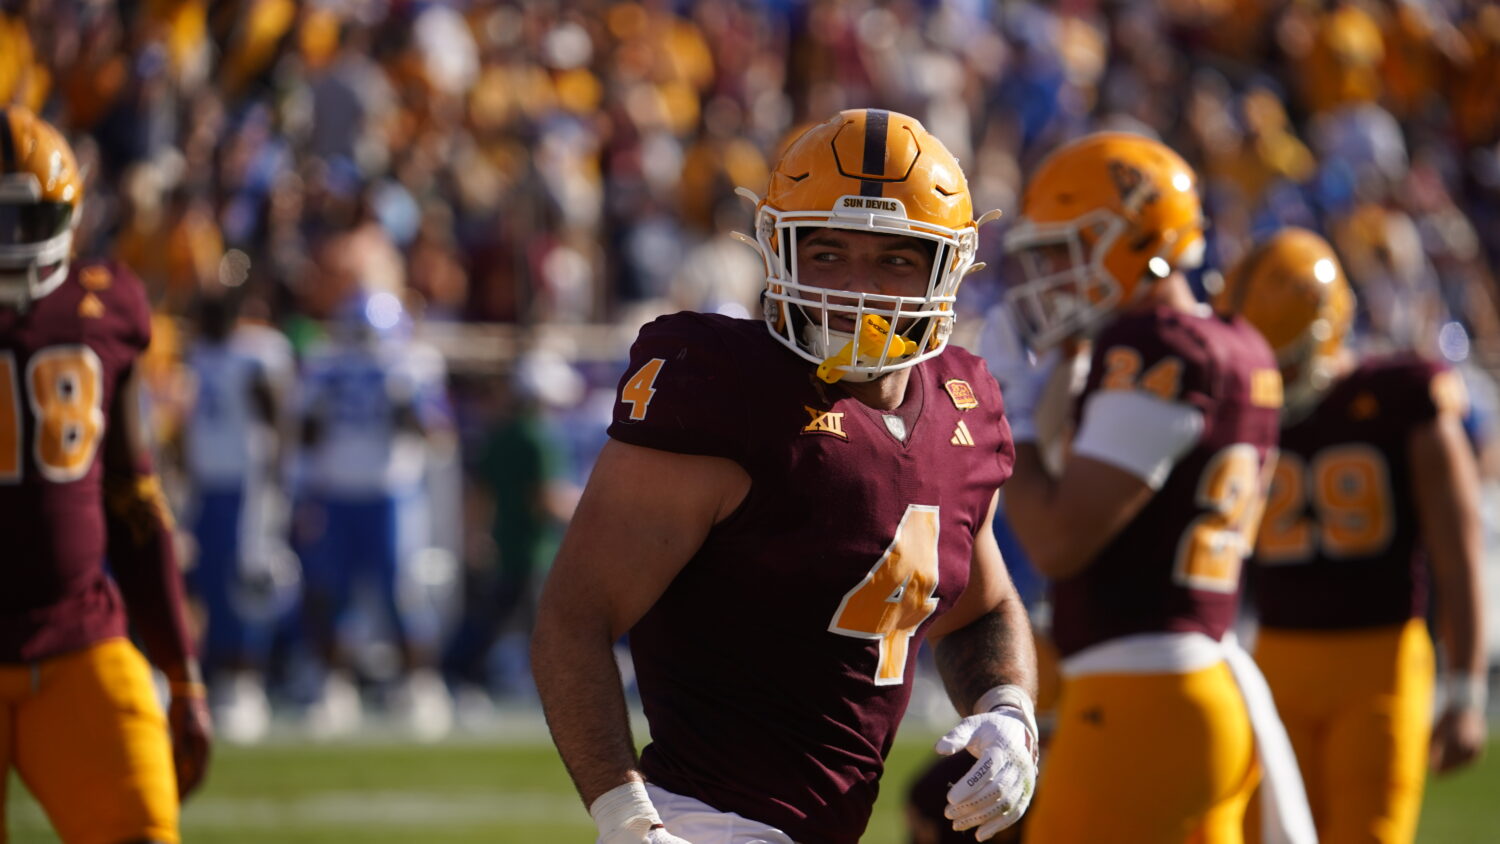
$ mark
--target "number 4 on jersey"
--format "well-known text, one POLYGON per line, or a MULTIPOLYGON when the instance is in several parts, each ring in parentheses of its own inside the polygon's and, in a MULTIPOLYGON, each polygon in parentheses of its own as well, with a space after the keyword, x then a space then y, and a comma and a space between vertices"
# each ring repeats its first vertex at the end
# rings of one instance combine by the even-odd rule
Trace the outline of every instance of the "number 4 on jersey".
POLYGON ((909 642, 919 625, 935 611, 938 601, 935 595, 939 580, 938 551, 939 507, 926 505, 908 505, 892 540, 879 560, 859 584, 844 596, 828 628, 831 633, 857 638, 879 640, 879 655, 874 680, 876 686, 897 685, 903 683, 909 642))
POLYGON ((621 401, 631 405, 629 419, 633 421, 645 420, 648 407, 655 393, 654 382, 665 362, 664 358, 653 358, 641 367, 626 383, 621 391, 621 401))

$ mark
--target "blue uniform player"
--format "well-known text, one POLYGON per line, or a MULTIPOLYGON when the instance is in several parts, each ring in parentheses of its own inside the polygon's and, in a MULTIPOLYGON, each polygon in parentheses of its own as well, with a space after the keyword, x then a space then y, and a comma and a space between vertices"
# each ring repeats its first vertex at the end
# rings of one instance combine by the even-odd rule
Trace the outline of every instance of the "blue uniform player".
POLYGON ((313 642, 330 670, 321 703, 310 712, 314 731, 344 732, 358 725, 358 700, 344 670, 349 660, 339 644, 338 629, 362 583, 373 587, 401 655, 407 681, 398 700, 407 705, 412 727, 425 739, 445 734, 451 722, 451 702, 433 666, 435 643, 415 629, 408 607, 400 598, 401 564, 427 542, 423 484, 427 469, 429 435, 441 422, 443 365, 431 350, 406 340, 406 317, 398 299, 389 292, 357 297, 339 318, 333 344, 312 354, 305 368, 303 404, 303 507, 299 518, 303 560, 305 616, 313 642))
POLYGON ((245 743, 259 739, 269 726, 270 713, 261 678, 271 633, 263 618, 251 618, 254 587, 248 568, 258 544, 251 537, 259 525, 250 504, 260 502, 273 484, 277 467, 281 396, 265 360, 234 342, 237 296, 227 289, 198 302, 198 334, 186 357, 194 393, 184 432, 185 466, 195 501, 191 523, 199 554, 188 583, 204 606, 207 620, 202 653, 216 717, 224 737, 245 743))

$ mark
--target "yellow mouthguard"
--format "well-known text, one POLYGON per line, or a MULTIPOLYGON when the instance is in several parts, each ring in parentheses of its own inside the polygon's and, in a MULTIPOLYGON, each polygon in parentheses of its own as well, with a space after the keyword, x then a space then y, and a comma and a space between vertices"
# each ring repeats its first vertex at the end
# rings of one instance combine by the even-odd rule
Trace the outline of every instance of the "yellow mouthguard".
MULTIPOLYGON (((890 328, 888 321, 875 314, 865 314, 857 338, 848 342, 840 351, 822 362, 817 369, 817 376, 827 383, 834 383, 843 377, 854 359, 856 340, 858 345, 858 357, 861 363, 877 363, 885 347, 890 328)), ((890 360, 896 360, 915 353, 918 344, 897 334, 891 338, 890 360)))

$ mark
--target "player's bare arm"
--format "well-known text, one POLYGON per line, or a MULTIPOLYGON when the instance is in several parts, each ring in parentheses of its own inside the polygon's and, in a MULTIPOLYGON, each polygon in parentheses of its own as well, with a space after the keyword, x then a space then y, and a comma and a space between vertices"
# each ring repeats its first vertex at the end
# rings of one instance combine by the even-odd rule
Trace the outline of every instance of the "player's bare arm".
POLYGON ((735 510, 749 489, 749 478, 742 468, 728 459, 671 453, 610 440, 602 450, 542 593, 532 645, 533 671, 549 726, 560 754, 585 804, 623 783, 641 780, 612 644, 645 614, 701 545, 712 527, 735 510))
POLYGON ((971 715, 979 698, 992 687, 1005 684, 1018 685, 1034 698, 1036 693, 1035 647, 1027 614, 1007 572, 992 527, 997 502, 992 500, 984 525, 979 528, 975 541, 969 584, 953 609, 935 621, 927 636, 933 646, 936 663, 951 701, 961 715, 971 715))
POLYGON ((1443 409, 1435 419, 1411 433, 1413 483, 1422 539, 1434 570, 1440 636, 1446 655, 1448 705, 1433 729, 1432 766, 1441 773, 1473 763, 1482 751, 1487 737, 1483 693, 1487 664, 1485 655, 1479 568, 1482 551, 1482 530, 1478 506, 1479 483, 1475 461, 1456 409, 1443 409))
POLYGON ((182 580, 174 549, 172 516, 152 468, 147 436, 140 414, 139 374, 132 369, 117 389, 104 444, 106 513, 110 561, 134 626, 139 630, 150 660, 167 676, 170 693, 169 719, 179 792, 184 798, 200 784, 206 772, 211 744, 211 729, 201 674, 187 633, 182 580))
POLYGON ((952 610, 937 621, 929 632, 937 665, 952 703, 962 717, 958 725, 938 741, 936 749, 945 755, 967 750, 976 760, 965 776, 950 789, 945 814, 957 831, 972 830, 983 841, 1016 822, 1029 805, 1034 787, 1039 746, 1034 711, 1037 683, 1034 645, 1027 613, 1010 579, 994 536, 992 524, 998 501, 997 492, 975 539, 969 585, 952 610))
POLYGON ((1089 457, 1075 455, 1066 460, 1059 478, 1049 474, 1036 443, 1017 442, 1015 472, 1007 484, 1007 510, 1012 526, 1037 571, 1052 579, 1067 577, 1082 571, 1095 554, 1134 518, 1152 498, 1154 491, 1144 480, 1123 469, 1089 457))

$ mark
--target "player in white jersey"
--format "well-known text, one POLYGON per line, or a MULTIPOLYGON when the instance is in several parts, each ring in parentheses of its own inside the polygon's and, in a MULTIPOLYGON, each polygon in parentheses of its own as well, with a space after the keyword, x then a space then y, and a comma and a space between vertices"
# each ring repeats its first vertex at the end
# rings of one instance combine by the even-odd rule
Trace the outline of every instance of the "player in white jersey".
POLYGON ((263 736, 269 725, 270 710, 261 680, 270 640, 268 621, 257 600, 265 591, 258 569, 264 565, 266 540, 261 539, 261 498, 278 484, 273 482, 278 460, 281 397, 264 362, 235 343, 236 295, 232 290, 207 294, 199 303, 198 333, 186 357, 195 390, 184 433, 184 462, 194 499, 192 526, 198 549, 197 563, 188 578, 207 614, 207 625, 202 648, 214 712, 221 734, 230 741, 253 742, 263 736))
POLYGON ((340 311, 331 344, 310 354, 304 369, 302 405, 304 510, 300 517, 305 619, 312 644, 328 669, 322 701, 309 712, 309 728, 320 733, 345 732, 359 723, 359 701, 348 676, 348 656, 340 646, 338 632, 360 585, 372 586, 401 655, 406 680, 398 694, 414 731, 422 738, 438 738, 451 726, 451 700, 433 667, 435 643, 423 634, 400 590, 402 562, 428 543, 422 496, 432 432, 443 425, 441 360, 408 339, 409 321, 398 299, 390 293, 360 294, 340 311))

